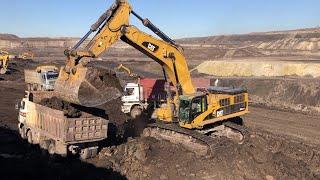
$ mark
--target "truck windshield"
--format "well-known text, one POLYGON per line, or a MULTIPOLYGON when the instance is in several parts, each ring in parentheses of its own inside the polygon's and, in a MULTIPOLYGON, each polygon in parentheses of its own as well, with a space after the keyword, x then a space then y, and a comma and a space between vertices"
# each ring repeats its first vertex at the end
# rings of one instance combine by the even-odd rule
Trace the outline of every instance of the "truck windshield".
POLYGON ((125 94, 128 96, 133 95, 134 91, 134 88, 126 88, 125 90, 125 94))
POLYGON ((48 72, 47 74, 47 78, 48 80, 57 79, 58 77, 58 73, 54 72, 48 72))

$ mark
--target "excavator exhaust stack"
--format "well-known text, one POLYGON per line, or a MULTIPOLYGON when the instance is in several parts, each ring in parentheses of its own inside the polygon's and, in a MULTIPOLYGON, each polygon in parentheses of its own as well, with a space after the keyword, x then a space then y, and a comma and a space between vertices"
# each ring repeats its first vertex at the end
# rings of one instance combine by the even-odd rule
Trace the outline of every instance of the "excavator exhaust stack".
POLYGON ((55 92, 59 98, 65 101, 84 106, 89 107, 95 107, 106 103, 114 99, 116 99, 122 96, 122 89, 120 81, 117 77, 115 72, 112 70, 90 65, 90 63, 85 66, 86 67, 80 66, 75 68, 70 72, 66 72, 64 67, 61 68, 59 76, 55 84, 55 92))

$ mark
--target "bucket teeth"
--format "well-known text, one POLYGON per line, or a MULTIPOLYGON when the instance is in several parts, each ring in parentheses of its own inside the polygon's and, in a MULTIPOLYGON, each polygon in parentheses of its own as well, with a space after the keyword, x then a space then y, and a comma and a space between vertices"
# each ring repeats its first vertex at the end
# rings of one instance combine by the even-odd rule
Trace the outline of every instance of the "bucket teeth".
POLYGON ((106 103, 114 99, 119 98, 122 94, 121 92, 122 88, 120 84, 120 81, 112 70, 106 69, 99 67, 88 66, 84 67, 77 67, 73 73, 69 73, 65 72, 64 68, 61 68, 58 80, 56 82, 55 87, 55 91, 58 97, 66 101, 76 104, 88 107, 93 107, 101 105, 106 103))

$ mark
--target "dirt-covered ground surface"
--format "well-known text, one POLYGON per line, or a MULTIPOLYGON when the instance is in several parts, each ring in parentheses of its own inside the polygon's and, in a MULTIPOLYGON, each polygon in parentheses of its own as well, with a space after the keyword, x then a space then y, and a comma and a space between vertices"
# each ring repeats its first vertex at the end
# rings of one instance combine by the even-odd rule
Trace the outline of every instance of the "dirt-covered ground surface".
POLYGON ((245 143, 240 145, 224 139, 218 139, 220 145, 214 150, 212 156, 199 156, 187 150, 181 146, 147 137, 138 137, 145 124, 143 120, 129 120, 127 116, 121 113, 119 107, 120 102, 116 100, 108 105, 103 106, 110 120, 114 121, 119 130, 123 131, 123 138, 102 149, 98 157, 89 160, 85 162, 81 161, 76 157, 66 158, 54 158, 42 153, 37 146, 30 146, 19 138, 17 131, 17 112, 14 105, 24 94, 23 74, 22 68, 34 67, 37 63, 22 63, 17 62, 11 75, 2 75, 0 83, 0 116, 0 171, 1 179, 96 179, 220 179, 320 179, 320 115, 293 111, 268 108, 264 106, 251 107, 251 113, 244 118, 246 124, 250 130, 250 135, 245 143))

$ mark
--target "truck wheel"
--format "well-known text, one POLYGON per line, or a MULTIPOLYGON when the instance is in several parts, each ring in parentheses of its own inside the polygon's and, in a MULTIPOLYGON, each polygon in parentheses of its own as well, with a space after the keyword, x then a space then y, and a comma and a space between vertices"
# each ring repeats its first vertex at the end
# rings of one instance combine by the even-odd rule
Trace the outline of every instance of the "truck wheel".
POLYGON ((45 150, 48 150, 50 143, 50 141, 46 140, 40 140, 40 147, 45 150))
POLYGON ((48 140, 40 140, 40 144, 39 144, 41 149, 41 153, 43 156, 47 156, 48 154, 48 150, 50 143, 48 140))
POLYGON ((27 133, 27 140, 29 144, 33 144, 33 139, 31 130, 28 130, 27 133))
POLYGON ((52 143, 51 141, 48 147, 48 152, 50 155, 54 155, 55 153, 55 144, 52 140, 52 143))
POLYGON ((131 110, 130 112, 130 116, 135 119, 141 116, 142 114, 142 109, 138 106, 134 106, 131 110))
POLYGON ((80 158, 84 160, 95 157, 98 153, 98 147, 91 147, 83 149, 82 149, 80 153, 80 158))
POLYGON ((22 139, 24 140, 28 139, 27 138, 25 131, 25 127, 21 127, 20 129, 19 127, 19 132, 22 139))
POLYGON ((86 149, 82 149, 80 153, 80 158, 84 160, 85 160, 91 157, 89 148, 84 148, 86 149))

